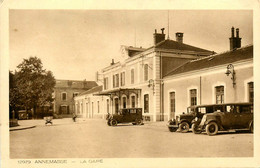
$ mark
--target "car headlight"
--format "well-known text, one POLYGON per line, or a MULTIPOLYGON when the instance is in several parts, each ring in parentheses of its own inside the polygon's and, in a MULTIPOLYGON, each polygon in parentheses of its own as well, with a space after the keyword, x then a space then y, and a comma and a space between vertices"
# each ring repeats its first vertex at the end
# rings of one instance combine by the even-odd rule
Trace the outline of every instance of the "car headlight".
POLYGON ((194 117, 196 118, 193 120, 198 121, 198 117, 194 117))

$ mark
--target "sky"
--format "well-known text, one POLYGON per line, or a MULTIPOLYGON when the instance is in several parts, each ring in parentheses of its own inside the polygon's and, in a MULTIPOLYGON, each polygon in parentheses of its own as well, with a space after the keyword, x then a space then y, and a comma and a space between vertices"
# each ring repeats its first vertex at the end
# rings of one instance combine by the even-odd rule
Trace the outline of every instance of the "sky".
POLYGON ((184 32, 183 42, 187 44, 220 53, 229 50, 229 38, 231 35, 231 27, 239 28, 239 33, 242 40, 242 47, 253 43, 253 12, 250 10, 152 10, 42 10, 31 10, 11 9, 9 12, 9 67, 13 72, 21 62, 31 56, 36 56, 41 59, 45 69, 52 71, 56 79, 81 80, 95 80, 96 71, 108 66, 113 58, 116 62, 122 59, 120 49, 121 45, 133 46, 147 48, 153 46, 153 34, 156 28, 158 33, 163 27, 168 37, 168 31, 170 39, 175 40, 175 32, 184 32))

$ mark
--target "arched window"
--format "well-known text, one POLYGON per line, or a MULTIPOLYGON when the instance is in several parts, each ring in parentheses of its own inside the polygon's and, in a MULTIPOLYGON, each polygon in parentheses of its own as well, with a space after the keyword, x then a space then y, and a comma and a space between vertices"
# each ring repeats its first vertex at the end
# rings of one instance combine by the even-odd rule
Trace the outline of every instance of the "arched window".
POLYGON ((144 67, 144 80, 147 81, 148 79, 148 67, 149 69, 148 64, 145 64, 144 67))

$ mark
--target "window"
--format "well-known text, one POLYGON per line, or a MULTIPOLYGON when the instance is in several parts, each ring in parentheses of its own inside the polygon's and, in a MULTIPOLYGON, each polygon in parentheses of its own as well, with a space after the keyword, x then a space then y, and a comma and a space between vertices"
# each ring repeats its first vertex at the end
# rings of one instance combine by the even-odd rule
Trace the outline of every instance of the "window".
POLYGON ((173 118, 175 113, 175 92, 170 92, 170 118, 173 118))
POLYGON ((131 69, 131 84, 134 84, 134 69, 131 69))
POLYGON ((123 97, 123 108, 126 108, 126 97, 123 97))
POLYGON ((99 101, 97 101, 97 113, 101 112, 100 111, 99 101))
POLYGON ((61 94, 61 97, 62 101, 66 101, 67 99, 67 94, 68 93, 64 92, 61 94))
POLYGON ((121 83, 121 86, 123 86, 125 85, 125 72, 122 72, 120 75, 121 81, 120 85, 121 83))
POLYGON ((108 89, 108 77, 107 77, 105 78, 104 79, 104 90, 108 89))
POLYGON ((92 116, 94 113, 94 102, 92 102, 92 116))
POLYGON ((224 86, 217 86, 216 89, 216 104, 220 104, 224 103, 224 86))
POLYGON ((149 69, 148 64, 145 64, 144 67, 144 80, 147 81, 148 79, 148 67, 149 69))
POLYGON ((114 76, 113 74, 113 87, 116 88, 114 87, 119 87, 119 74, 115 74, 114 76))
POLYGON ((119 106, 118 102, 119 104, 118 98, 113 99, 115 100, 115 114, 118 114, 119 110, 119 106))
POLYGON ((107 99, 107 113, 109 113, 109 99, 107 99))
POLYGON ((144 113, 149 113, 149 94, 145 94, 144 97, 144 113))
POLYGON ((73 98, 77 96, 79 93, 78 92, 74 92, 73 94, 73 98))
POLYGON ((191 89, 190 92, 190 105, 197 105, 197 90, 195 89, 191 89))
POLYGON ((135 96, 131 96, 132 109, 133 108, 135 108, 135 96))
POLYGON ((249 102, 252 102, 253 104, 254 100, 254 89, 253 82, 251 82, 249 83, 248 84, 249 98, 249 102))

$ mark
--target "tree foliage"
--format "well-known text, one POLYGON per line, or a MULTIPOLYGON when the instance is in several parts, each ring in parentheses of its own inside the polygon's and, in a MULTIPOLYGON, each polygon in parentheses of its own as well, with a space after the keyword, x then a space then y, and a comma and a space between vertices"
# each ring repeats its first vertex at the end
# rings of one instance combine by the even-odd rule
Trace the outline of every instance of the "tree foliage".
POLYGON ((32 109, 33 107, 35 113, 36 107, 47 105, 49 105, 53 102, 52 94, 54 90, 55 83, 55 79, 51 71, 46 71, 43 67, 42 63, 40 59, 36 57, 31 57, 28 59, 24 59, 22 63, 17 66, 17 70, 14 74, 8 73, 12 75, 9 77, 10 81, 10 105, 13 107, 22 107, 26 109, 32 109))

